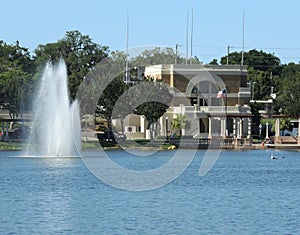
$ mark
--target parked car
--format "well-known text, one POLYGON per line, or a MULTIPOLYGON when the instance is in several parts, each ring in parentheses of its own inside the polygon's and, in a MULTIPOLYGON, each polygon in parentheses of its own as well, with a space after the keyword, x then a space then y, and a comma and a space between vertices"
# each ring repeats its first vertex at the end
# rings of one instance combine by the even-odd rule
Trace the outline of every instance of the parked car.
POLYGON ((117 132, 118 131, 112 130, 107 130, 102 133, 98 133, 97 136, 97 137, 100 142, 109 141, 116 142, 120 142, 125 141, 127 137, 126 136, 125 134, 117 132))
POLYGON ((31 129, 27 126, 24 125, 14 129, 13 132, 9 132, 9 136, 10 138, 19 139, 25 139, 29 138, 31 131, 31 129))

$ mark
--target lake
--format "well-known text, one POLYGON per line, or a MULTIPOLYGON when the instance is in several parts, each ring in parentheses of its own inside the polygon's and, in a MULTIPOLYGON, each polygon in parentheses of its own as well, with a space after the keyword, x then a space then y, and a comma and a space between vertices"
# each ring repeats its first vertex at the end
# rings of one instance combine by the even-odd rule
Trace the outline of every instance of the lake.
MULTIPOLYGON (((211 170, 203 178, 198 175, 200 165, 204 157, 205 150, 198 150, 195 157, 187 169, 175 180, 164 186, 153 190, 137 192, 118 189, 106 184, 93 175, 79 157, 50 157, 46 158, 32 157, 23 157, 21 152, 0 151, 0 234, 300 234, 300 151, 264 150, 222 151, 217 161, 211 170), (277 160, 270 160, 271 153, 277 156, 277 160)), ((169 161, 175 151, 159 151, 151 156, 132 156, 128 152, 120 150, 106 151, 110 158, 118 164, 130 169, 153 169, 169 161)), ((98 152, 84 151, 82 155, 93 156, 98 152)), ((187 155, 191 154, 190 150, 185 150, 187 155)))

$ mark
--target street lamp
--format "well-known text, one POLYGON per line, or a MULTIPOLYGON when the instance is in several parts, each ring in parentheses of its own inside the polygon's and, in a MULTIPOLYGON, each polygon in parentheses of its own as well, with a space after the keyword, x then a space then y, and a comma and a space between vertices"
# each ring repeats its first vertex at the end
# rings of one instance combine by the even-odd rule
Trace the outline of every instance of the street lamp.
POLYGON ((259 135, 261 138, 262 132, 262 124, 260 124, 259 127, 259 135))

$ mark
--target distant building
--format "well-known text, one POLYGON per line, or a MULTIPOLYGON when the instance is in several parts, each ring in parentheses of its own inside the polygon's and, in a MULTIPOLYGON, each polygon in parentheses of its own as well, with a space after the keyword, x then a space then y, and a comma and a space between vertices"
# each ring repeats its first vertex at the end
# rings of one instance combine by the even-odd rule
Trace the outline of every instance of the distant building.
MULTIPOLYGON (((145 67, 144 76, 154 77, 158 81, 169 85, 170 89, 174 96, 173 102, 165 115, 160 118, 159 126, 160 130, 159 135, 168 135, 172 132, 171 124, 173 119, 179 114, 185 115, 189 125, 186 125, 186 129, 182 130, 182 134, 201 138, 226 137, 251 139, 251 127, 252 117, 251 110, 249 105, 251 97, 250 88, 247 83, 247 70, 245 66, 236 66, 231 65, 227 66, 213 65, 214 66, 190 65, 161 64, 152 66, 145 67)), ((145 126, 145 122, 142 117, 139 123, 131 123, 130 125, 138 126, 135 129, 142 133, 146 133, 145 126)))

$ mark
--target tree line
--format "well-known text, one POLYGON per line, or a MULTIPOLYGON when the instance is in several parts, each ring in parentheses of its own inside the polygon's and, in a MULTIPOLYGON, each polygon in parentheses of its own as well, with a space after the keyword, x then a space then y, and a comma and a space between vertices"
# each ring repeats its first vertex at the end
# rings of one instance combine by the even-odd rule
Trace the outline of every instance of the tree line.
MULTIPOLYGON (((273 99, 273 114, 281 114, 295 118, 300 117, 300 65, 292 62, 287 64, 282 64, 279 58, 273 54, 253 49, 244 53, 244 63, 248 68, 248 80, 252 95, 253 100, 262 100, 273 99)), ((242 52, 234 52, 226 56, 222 57, 220 61, 221 64, 232 64, 241 64, 242 56, 242 52)), ((262 108, 259 104, 252 104, 253 113, 262 108)))
MULTIPOLYGON (((78 30, 66 32, 64 37, 56 42, 37 46, 32 56, 27 48, 21 46, 17 40, 12 46, 1 40, 0 43, 0 101, 1 109, 7 109, 12 120, 22 116, 24 112, 30 112, 34 92, 39 83, 39 79, 47 62, 57 63, 63 57, 67 68, 69 94, 71 102, 75 99, 79 87, 85 79, 95 71, 97 71, 97 66, 103 59, 108 59, 120 68, 124 68, 127 55, 123 52, 117 51, 110 52, 109 47, 97 44, 87 35, 82 35, 78 30)), ((123 118, 127 115, 129 111, 146 117, 150 125, 166 112, 171 96, 166 87, 160 86, 159 90, 165 94, 168 100, 164 104, 157 102, 146 102, 150 100, 155 100, 155 92, 151 91, 145 84, 139 92, 134 95, 146 98, 145 103, 135 107, 128 103, 124 105, 133 109, 123 109, 120 114, 123 118)), ((124 73, 122 72, 114 78, 104 91, 100 97, 94 111, 96 115, 106 119, 110 128, 113 111, 118 98, 133 85, 124 83, 124 73)), ((131 59, 130 64, 132 68, 134 63, 143 64, 157 64, 164 59, 163 63, 172 63, 175 53, 169 49, 163 50, 156 48, 150 51, 146 50, 140 55, 131 59)), ((137 76, 135 68, 131 69, 130 80, 136 80, 137 76)), ((149 78, 142 79, 148 84, 157 83, 149 78)), ((85 94, 88 101, 91 93, 85 94)), ((97 87, 101 86, 101 80, 97 87)))
MULTIPOLYGON (((88 35, 82 35, 78 30, 66 32, 63 38, 53 43, 48 43, 37 47, 31 56, 28 48, 21 46, 18 41, 10 45, 0 39, 0 104, 2 109, 8 109, 12 119, 22 115, 25 111, 30 111, 31 98, 35 87, 37 85, 43 69, 47 61, 57 62, 61 57, 65 60, 67 69, 70 100, 74 100, 78 89, 83 80, 103 59, 108 58, 121 66, 121 68, 125 67, 126 53, 118 51, 110 51, 109 47, 95 43, 88 35)), ((252 89, 252 96, 254 100, 264 100, 272 98, 274 99, 273 113, 296 117, 300 117, 300 63, 295 63, 281 64, 280 59, 273 54, 254 49, 244 53, 244 65, 248 65, 248 82, 252 89)), ((177 54, 172 48, 167 48, 163 49, 156 47, 156 48, 145 50, 137 56, 130 59, 129 64, 131 68, 130 79, 135 80, 141 75, 145 81, 155 83, 155 79, 151 78, 144 78, 135 67, 136 65, 141 66, 159 64, 173 64, 176 56, 177 63, 185 63, 185 59, 177 54)), ((105 118, 109 121, 111 120, 113 108, 116 102, 121 95, 133 85, 124 83, 124 73, 115 79, 107 87, 99 99, 97 107, 96 114, 105 118)), ((167 109, 169 105, 150 102, 146 102, 144 105, 134 108, 134 113, 145 115, 150 124, 158 119, 167 109)), ((221 58, 212 60, 209 64, 241 64, 242 56, 242 52, 233 52, 228 55, 221 58)), ((146 89, 140 94, 135 94, 146 97, 151 100, 151 93, 146 89)), ((259 104, 251 104, 253 113, 256 113, 260 109, 259 104)), ((201 63, 196 56, 192 63, 201 63)), ((166 88, 166 101, 170 98, 166 88)), ((126 111, 120 115, 125 117, 126 111)))

